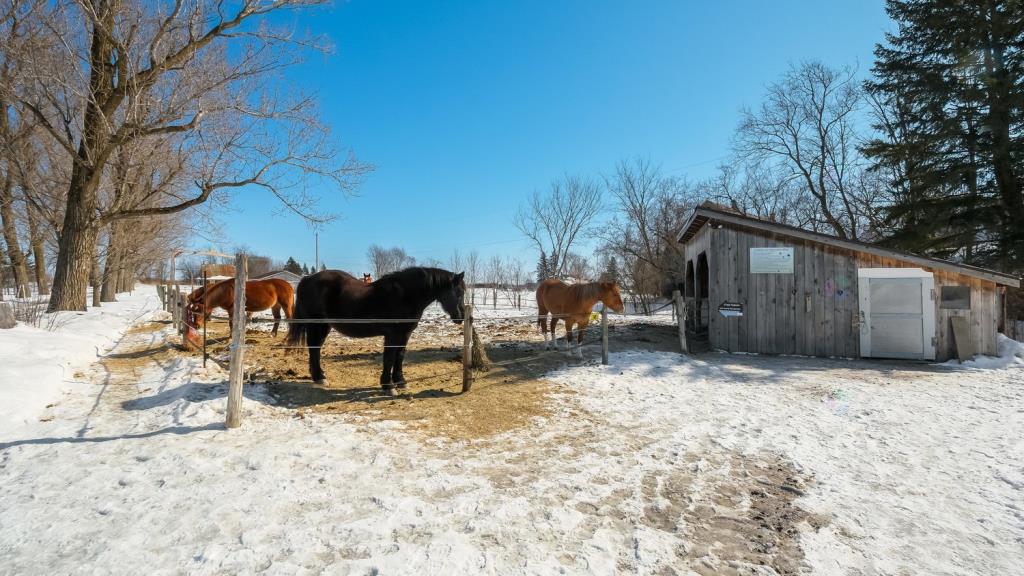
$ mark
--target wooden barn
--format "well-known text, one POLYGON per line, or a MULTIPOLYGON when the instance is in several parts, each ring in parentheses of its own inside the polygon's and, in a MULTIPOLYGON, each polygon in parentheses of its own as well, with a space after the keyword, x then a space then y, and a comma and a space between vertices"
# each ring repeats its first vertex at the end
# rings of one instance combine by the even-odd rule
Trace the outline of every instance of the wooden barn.
POLYGON ((1020 287, 1020 279, 1006 274, 912 254, 757 219, 707 203, 696 209, 677 238, 683 245, 685 279, 682 291, 686 302, 689 342, 732 352, 842 357, 897 358, 944 361, 950 358, 997 354, 997 332, 1005 321, 1005 287, 1020 287))

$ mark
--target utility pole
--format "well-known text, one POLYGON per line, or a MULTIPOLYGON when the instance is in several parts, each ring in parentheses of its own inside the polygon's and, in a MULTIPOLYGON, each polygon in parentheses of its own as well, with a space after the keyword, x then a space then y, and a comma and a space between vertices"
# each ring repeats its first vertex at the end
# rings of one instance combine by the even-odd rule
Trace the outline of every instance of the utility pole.
POLYGON ((319 254, 319 235, 318 231, 315 231, 315 261, 314 272, 319 271, 320 267, 319 254))

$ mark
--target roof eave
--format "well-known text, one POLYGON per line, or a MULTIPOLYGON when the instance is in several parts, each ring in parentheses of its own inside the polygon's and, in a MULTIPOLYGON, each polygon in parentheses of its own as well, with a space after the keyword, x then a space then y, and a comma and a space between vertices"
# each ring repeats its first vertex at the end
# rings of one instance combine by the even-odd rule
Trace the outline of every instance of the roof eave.
POLYGON ((993 282, 997 284, 1019 288, 1021 284, 1021 279, 1010 275, 914 254, 875 246, 870 244, 846 240, 823 234, 763 221, 736 214, 729 214, 706 208, 697 207, 679 234, 677 241, 682 242, 683 237, 699 216, 704 216, 708 218, 741 226, 745 226, 778 234, 822 243, 842 248, 915 263, 920 265, 961 274, 993 282))

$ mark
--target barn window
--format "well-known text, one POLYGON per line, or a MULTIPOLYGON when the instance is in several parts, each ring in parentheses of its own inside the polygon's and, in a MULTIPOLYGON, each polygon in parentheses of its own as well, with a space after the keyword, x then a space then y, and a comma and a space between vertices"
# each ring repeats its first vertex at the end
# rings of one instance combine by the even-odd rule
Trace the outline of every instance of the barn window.
POLYGON ((940 309, 970 310, 971 292, 969 286, 941 286, 940 309))

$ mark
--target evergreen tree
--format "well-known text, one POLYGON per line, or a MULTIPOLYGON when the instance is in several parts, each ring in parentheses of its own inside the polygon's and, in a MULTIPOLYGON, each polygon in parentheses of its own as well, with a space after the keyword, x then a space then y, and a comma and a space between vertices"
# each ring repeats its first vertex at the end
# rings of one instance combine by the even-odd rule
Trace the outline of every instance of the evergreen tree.
POLYGON ((302 275, 304 276, 309 275, 310 271, 310 270, 306 264, 302 264, 302 275))
POLYGON ((536 270, 536 279, 538 283, 543 281, 551 277, 547 258, 545 253, 542 249, 538 262, 536 270))
POLYGON ((547 258, 547 278, 556 278, 560 276, 559 271, 561 264, 559 253, 555 252, 547 258))
POLYGON ((885 217, 895 231, 889 242, 901 248, 1014 271, 1024 268, 1024 197, 1021 184, 1024 166, 1024 14, 1019 0, 887 0, 887 12, 898 24, 897 32, 887 35, 887 44, 876 46, 875 78, 866 86, 873 99, 879 137, 864 148, 888 180, 893 199, 885 217))
POLYGON ((289 257, 283 269, 298 275, 303 275, 302 267, 291 257, 289 257))
POLYGON ((601 280, 605 282, 612 282, 619 283, 621 276, 616 258, 613 256, 607 260, 605 268, 601 276, 601 280))
POLYGON ((325 263, 321 262, 320 269, 320 271, 326 271, 327 269, 325 263))

